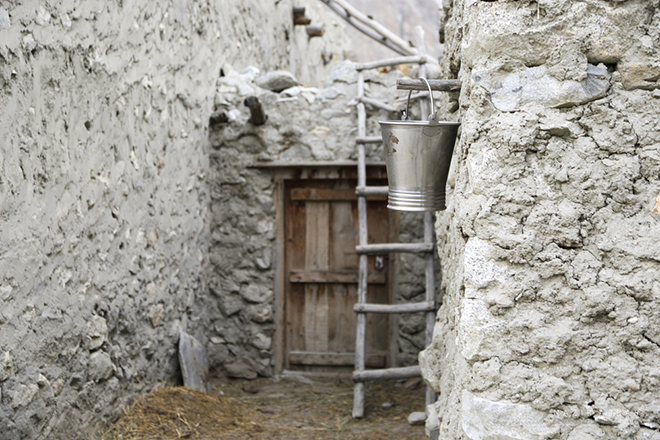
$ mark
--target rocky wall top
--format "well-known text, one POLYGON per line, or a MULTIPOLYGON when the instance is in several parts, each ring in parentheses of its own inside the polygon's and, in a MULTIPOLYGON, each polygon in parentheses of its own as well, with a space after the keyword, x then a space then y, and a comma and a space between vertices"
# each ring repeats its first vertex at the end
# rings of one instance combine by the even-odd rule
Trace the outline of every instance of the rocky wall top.
POLYGON ((658 50, 660 46, 660 3, 656 1, 498 1, 455 0, 447 3, 447 54, 443 66, 447 75, 463 81, 458 108, 463 129, 455 150, 455 184, 447 212, 438 219, 437 232, 444 269, 445 302, 439 313, 432 346, 420 356, 424 378, 441 394, 426 425, 431 435, 443 439, 660 439, 657 396, 659 344, 660 258, 656 241, 660 234, 660 122, 660 78, 658 50))

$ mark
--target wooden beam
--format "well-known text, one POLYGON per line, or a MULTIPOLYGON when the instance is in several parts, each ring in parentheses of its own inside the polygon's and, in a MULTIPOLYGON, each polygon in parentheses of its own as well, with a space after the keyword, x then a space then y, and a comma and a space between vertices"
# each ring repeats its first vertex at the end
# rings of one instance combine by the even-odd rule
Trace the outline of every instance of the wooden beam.
MULTIPOLYGON (((359 280, 359 275, 357 271, 310 270, 292 270, 289 275, 289 281, 292 283, 342 283, 357 284, 359 280)), ((368 273, 368 283, 373 284, 385 284, 387 276, 386 272, 372 272, 368 273)))
POLYGON ((412 367, 407 367, 384 369, 376 370, 354 371, 353 378, 355 382, 360 382, 376 380, 387 380, 406 379, 416 377, 421 377, 421 372, 419 366, 414 366, 412 367))
POLYGON ((322 23, 321 25, 310 25, 306 26, 306 32, 310 38, 315 37, 322 37, 325 31, 325 27, 322 23))
POLYGON ((418 303, 396 304, 393 305, 389 304, 356 304, 353 310, 357 313, 379 313, 384 314, 405 313, 428 312, 435 311, 435 304, 432 302, 422 302, 418 303))
POLYGON ((294 25, 306 25, 304 26, 310 25, 312 20, 309 18, 303 15, 301 16, 294 16, 294 25))
POLYGON ((356 252, 361 255, 377 255, 391 253, 426 253, 434 251, 434 245, 429 243, 391 243, 389 244, 382 244, 360 245, 356 246, 356 252))
MULTIPOLYGON (((461 80, 428 80, 431 89, 435 91, 454 92, 461 90, 461 80)), ((401 78, 397 80, 397 89, 406 90, 428 91, 426 84, 420 79, 401 78)))
MULTIPOLYGON (((307 352, 293 351, 289 353, 289 364, 305 365, 328 366, 354 366, 355 354, 352 352, 341 353, 319 352, 307 352)), ((386 364, 386 356, 381 354, 370 354, 366 354, 366 366, 373 368, 383 368, 386 364)))
POLYGON ((255 96, 248 96, 244 101, 244 105, 249 108, 251 115, 248 121, 254 125, 263 125, 267 121, 268 117, 265 113, 261 100, 255 96))

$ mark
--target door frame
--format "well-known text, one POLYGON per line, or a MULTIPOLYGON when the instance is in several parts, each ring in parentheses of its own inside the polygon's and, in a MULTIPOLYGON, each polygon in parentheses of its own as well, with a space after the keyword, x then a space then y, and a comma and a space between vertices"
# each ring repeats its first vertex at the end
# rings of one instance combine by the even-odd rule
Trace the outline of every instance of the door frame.
MULTIPOLYGON (((254 168, 271 169, 274 185, 273 204, 275 208, 275 216, 276 238, 274 252, 274 284, 273 288, 274 296, 274 317, 273 354, 274 374, 279 375, 285 371, 286 360, 285 335, 286 278, 285 243, 286 222, 285 215, 285 185, 287 180, 322 179, 357 179, 357 161, 342 161, 340 162, 302 162, 298 163, 290 162, 277 162, 255 165, 254 168)), ((398 350, 396 318, 390 320, 389 328, 390 333, 389 356, 391 363, 396 363, 396 355, 398 350)), ((383 178, 387 176, 384 162, 366 162, 367 179, 383 178)), ((397 259, 391 254, 389 273, 389 294, 390 302, 393 297, 393 288, 397 282, 397 259)), ((399 231, 399 219, 396 211, 390 211, 390 231, 399 231)), ((301 374, 310 374, 302 371, 295 371, 301 374)), ((322 375, 323 373, 310 373, 316 375, 322 375)), ((335 373, 325 373, 326 374, 335 375, 335 373)))

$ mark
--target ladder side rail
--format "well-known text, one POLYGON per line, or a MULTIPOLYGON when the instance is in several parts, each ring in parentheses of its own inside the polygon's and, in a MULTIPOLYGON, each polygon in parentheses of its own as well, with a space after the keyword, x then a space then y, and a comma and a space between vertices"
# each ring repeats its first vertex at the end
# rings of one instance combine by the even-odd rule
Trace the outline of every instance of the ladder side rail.
MULTIPOLYGON (((355 356, 355 372, 359 373, 365 371, 366 349, 366 322, 367 318, 365 313, 357 313, 355 356)), ((366 133, 366 112, 365 105, 361 100, 364 96, 364 74, 359 71, 357 84, 358 102, 357 106, 358 122, 358 138, 364 138, 366 133)), ((365 253, 359 256, 359 275, 357 304, 363 304, 367 303, 368 257, 365 253)), ((358 196, 358 226, 359 232, 358 241, 360 246, 366 246, 368 241, 367 220, 367 208, 365 196, 358 196)), ((354 386, 353 418, 364 418, 365 388, 365 382, 356 382, 354 386)), ((358 153, 358 187, 366 187, 366 157, 364 144, 360 143, 357 145, 358 153)))
MULTIPOLYGON (((426 301, 435 303, 434 253, 432 252, 425 255, 425 297, 426 301)), ((430 212, 424 212, 424 243, 434 245, 433 240, 433 214, 430 212)), ((429 346, 432 340, 433 329, 435 322, 435 310, 425 313, 426 322, 425 341, 425 347, 429 346)), ((425 98, 419 101, 422 120, 428 120, 430 115, 435 113, 435 108, 430 108, 429 103, 425 98)), ((421 55, 425 54, 424 35, 424 31, 421 26, 416 26, 415 29, 417 43, 421 55)), ((426 406, 433 404, 437 399, 437 395, 432 389, 427 386, 425 396, 425 400, 426 406)), ((426 66, 422 63, 419 68, 419 76, 426 79, 426 66)))

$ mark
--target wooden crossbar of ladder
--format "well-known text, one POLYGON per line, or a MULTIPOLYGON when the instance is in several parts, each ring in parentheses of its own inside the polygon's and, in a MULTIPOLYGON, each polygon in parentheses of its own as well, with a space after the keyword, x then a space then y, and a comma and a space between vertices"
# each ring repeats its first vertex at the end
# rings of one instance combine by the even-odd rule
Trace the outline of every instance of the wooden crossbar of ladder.
MULTIPOLYGON (((357 317, 355 357, 353 418, 360 418, 364 416, 365 391, 365 382, 375 380, 412 378, 421 376, 419 366, 370 370, 365 370, 366 350, 366 313, 405 313, 422 312, 426 314, 425 347, 431 343, 436 310, 435 295, 435 281, 433 229, 433 215, 429 212, 424 212, 424 243, 414 243, 368 244, 366 196, 387 195, 389 187, 366 187, 366 165, 365 144, 381 143, 381 137, 366 137, 366 114, 365 103, 373 104, 364 95, 364 81, 363 70, 400 64, 420 63, 420 77, 425 77, 424 65, 427 57, 400 57, 362 65, 358 65, 357 100, 358 132, 356 141, 358 153, 358 181, 356 191, 358 198, 359 239, 355 250, 359 256, 359 275, 357 303, 354 307, 357 317), (373 255, 394 252, 420 253, 425 255, 425 301, 419 303, 388 305, 367 303, 368 271, 368 255, 373 255)), ((449 91, 460 91, 460 81, 454 80, 430 80, 432 90, 449 91)), ((409 80, 399 79, 396 88, 411 90, 425 90, 426 84, 421 80, 409 80)), ((435 402, 436 396, 434 391, 427 387, 425 403, 429 405, 435 402)), ((423 117, 428 117, 429 113, 428 103, 423 98, 420 102, 423 117)), ((380 108, 390 107, 383 104, 376 107, 380 108)))

